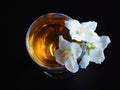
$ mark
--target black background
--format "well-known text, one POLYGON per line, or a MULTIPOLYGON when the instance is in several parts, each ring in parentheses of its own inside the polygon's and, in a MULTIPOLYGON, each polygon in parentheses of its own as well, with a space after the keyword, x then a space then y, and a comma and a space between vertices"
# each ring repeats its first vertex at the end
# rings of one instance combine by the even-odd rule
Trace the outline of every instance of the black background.
POLYGON ((16 1, 14 5, 10 7, 8 7, 7 21, 9 21, 10 22, 5 22, 5 26, 8 25, 7 38, 7 46, 8 58, 4 65, 3 72, 4 77, 3 78, 5 82, 4 84, 5 86, 4 88, 9 86, 10 84, 10 88, 18 90, 54 90, 58 89, 63 90, 96 90, 101 89, 99 90, 112 89, 119 90, 120 88, 120 74, 119 61, 120 63, 119 56, 119 40, 120 30, 119 26, 120 26, 118 21, 120 21, 119 14, 119 7, 117 6, 117 2, 113 2, 109 1, 110 2, 95 1, 80 1, 78 2, 74 0, 75 1, 62 1, 58 0, 46 1, 42 0, 39 2, 32 1, 26 2, 28 3, 16 1), (74 77, 63 80, 58 80, 50 78, 42 73, 42 71, 33 63, 26 50, 25 43, 25 39, 26 33, 29 27, 34 20, 40 16, 47 13, 52 13, 50 12, 62 13, 67 15, 82 22, 89 21, 94 21, 98 22, 98 25, 96 31, 99 35, 106 35, 110 36, 111 42, 104 52, 106 57, 105 61, 101 64, 99 65, 94 63, 90 63, 90 65, 86 68, 88 69, 81 69, 79 73, 74 77))

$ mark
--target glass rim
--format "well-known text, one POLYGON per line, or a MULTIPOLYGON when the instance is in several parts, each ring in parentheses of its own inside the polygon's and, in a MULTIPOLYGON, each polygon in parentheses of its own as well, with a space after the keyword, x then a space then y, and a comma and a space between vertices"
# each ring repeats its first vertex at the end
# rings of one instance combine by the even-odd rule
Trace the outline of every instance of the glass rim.
POLYGON ((49 15, 53 15, 51 14, 55 15, 59 15, 67 17, 69 19, 71 19, 71 17, 65 14, 61 13, 57 13, 53 12, 55 13, 50 13, 44 14, 35 19, 30 25, 27 31, 25 39, 25 44, 27 45, 25 45, 28 53, 32 60, 33 61, 39 66, 44 69, 53 70, 58 70, 65 69, 65 66, 64 65, 58 66, 47 66, 42 64, 37 60, 35 59, 29 49, 30 48, 29 43, 29 37, 30 31, 33 29, 31 29, 33 25, 34 25, 37 20, 43 17, 49 15))

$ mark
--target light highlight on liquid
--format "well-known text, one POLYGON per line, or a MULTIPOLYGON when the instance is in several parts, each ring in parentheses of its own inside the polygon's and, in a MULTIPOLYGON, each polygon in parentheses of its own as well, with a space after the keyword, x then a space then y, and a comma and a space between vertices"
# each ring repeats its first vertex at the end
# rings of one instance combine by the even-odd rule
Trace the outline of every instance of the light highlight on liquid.
POLYGON ((70 40, 69 31, 64 25, 64 22, 67 18, 65 16, 61 18, 57 17, 57 20, 55 17, 55 19, 51 16, 47 17, 50 19, 44 19, 47 21, 41 22, 44 18, 40 20, 39 20, 35 23, 34 24, 32 28, 31 29, 31 30, 28 41, 29 45, 30 52, 33 58, 42 64, 46 66, 53 66, 51 67, 56 66, 54 67, 59 66, 61 65, 56 62, 54 54, 56 50, 56 49, 60 48, 58 46, 59 40, 58 42, 59 38, 59 35, 64 35, 62 36, 68 40, 70 40))

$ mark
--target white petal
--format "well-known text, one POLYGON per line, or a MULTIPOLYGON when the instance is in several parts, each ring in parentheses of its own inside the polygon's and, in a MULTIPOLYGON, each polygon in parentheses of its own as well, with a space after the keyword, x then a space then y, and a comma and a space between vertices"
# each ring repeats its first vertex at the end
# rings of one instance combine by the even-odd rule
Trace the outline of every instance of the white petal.
POLYGON ((104 60, 105 58, 104 53, 102 49, 92 49, 90 52, 90 60, 91 62, 95 62, 97 64, 101 64, 104 60))
POLYGON ((89 42, 93 42, 98 41, 100 37, 96 34, 98 33, 88 31, 84 40, 85 41, 89 42))
POLYGON ((64 65, 65 61, 62 57, 61 55, 62 51, 63 50, 57 49, 55 52, 56 62, 62 65, 64 65))
POLYGON ((80 26, 80 24, 78 20, 72 19, 67 20, 69 21, 65 21, 65 26, 70 30, 75 30, 79 28, 80 26))
POLYGON ((70 35, 73 40, 79 41, 84 40, 84 37, 82 37, 78 34, 76 32, 70 31, 70 35))
POLYGON ((97 26, 97 22, 93 21, 87 21, 89 22, 85 22, 81 23, 82 26, 91 31, 95 31, 95 30, 97 26))
POLYGON ((104 50, 108 45, 111 41, 109 37, 110 36, 102 36, 100 37, 101 41, 100 44, 101 42, 101 48, 104 50))
POLYGON ((72 19, 67 20, 69 21, 65 21, 65 26, 70 30, 74 30, 79 28, 80 26, 80 24, 78 20, 72 19))
POLYGON ((66 59, 65 66, 67 69, 68 70, 73 73, 77 72, 79 69, 76 58, 72 57, 68 57, 70 58, 67 60, 66 59))
POLYGON ((80 63, 80 67, 85 69, 89 64, 90 57, 89 57, 87 53, 85 53, 85 54, 81 60, 80 63))
POLYGON ((72 50, 73 55, 76 59, 77 58, 81 55, 82 51, 82 49, 78 43, 71 43, 70 46, 72 50))
POLYGON ((85 34, 84 32, 84 36, 83 34, 81 35, 80 35, 76 33, 71 31, 70 34, 72 38, 73 39, 77 41, 83 41, 81 40, 89 42, 94 42, 95 40, 99 40, 99 35, 98 37, 97 33, 89 31, 88 30, 85 34))
POLYGON ((62 50, 66 50, 70 48, 70 45, 69 47, 70 43, 70 42, 64 39, 62 35, 60 35, 59 38, 59 48, 62 50))

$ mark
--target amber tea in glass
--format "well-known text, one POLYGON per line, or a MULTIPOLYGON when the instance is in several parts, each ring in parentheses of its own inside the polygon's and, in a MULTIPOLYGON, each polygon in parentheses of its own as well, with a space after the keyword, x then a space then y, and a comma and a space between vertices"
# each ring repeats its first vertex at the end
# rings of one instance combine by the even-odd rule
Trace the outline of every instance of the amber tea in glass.
POLYGON ((35 61, 44 71, 52 73, 61 73, 66 71, 65 67, 63 66, 62 66, 56 62, 54 54, 55 50, 58 49, 58 45, 59 35, 63 35, 64 38, 68 40, 70 40, 69 31, 65 26, 65 20, 71 19, 70 18, 70 17, 64 14, 58 13, 50 13, 46 14, 42 16, 41 16, 34 21, 30 26, 27 32, 26 39, 26 44, 27 50, 29 54, 33 61, 35 61))

